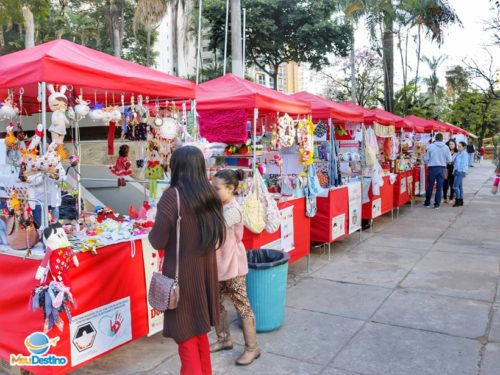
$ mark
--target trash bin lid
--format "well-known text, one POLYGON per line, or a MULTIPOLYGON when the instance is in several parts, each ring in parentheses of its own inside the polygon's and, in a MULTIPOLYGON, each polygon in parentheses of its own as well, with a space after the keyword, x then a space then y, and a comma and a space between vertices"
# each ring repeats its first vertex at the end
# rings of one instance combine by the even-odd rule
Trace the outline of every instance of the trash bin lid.
POLYGON ((254 269, 266 269, 278 266, 286 263, 290 260, 290 255, 286 252, 281 251, 272 249, 252 249, 247 251, 248 267, 254 269))

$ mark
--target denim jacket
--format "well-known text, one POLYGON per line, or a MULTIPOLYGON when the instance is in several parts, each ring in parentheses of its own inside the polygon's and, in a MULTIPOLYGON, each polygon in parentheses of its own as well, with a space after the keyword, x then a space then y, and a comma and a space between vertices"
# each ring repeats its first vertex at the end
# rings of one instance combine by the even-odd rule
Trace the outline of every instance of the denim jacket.
POLYGON ((468 172, 468 155, 466 151, 465 150, 460 152, 459 152, 456 157, 454 163, 454 173, 461 172, 465 174, 468 172))

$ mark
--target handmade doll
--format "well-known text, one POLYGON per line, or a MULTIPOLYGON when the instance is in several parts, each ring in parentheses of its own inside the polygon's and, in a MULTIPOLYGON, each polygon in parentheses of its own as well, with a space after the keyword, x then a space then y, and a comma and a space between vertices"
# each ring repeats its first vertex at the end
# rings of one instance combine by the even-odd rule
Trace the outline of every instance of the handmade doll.
POLYGON ((79 263, 77 258, 72 249, 63 227, 60 223, 54 223, 45 228, 42 238, 46 248, 46 250, 44 258, 36 273, 35 278, 43 284, 46 284, 48 274, 50 274, 52 281, 61 282, 70 288, 71 282, 66 273, 73 266, 78 267, 79 263))
POLYGON ((149 180, 149 198, 156 200, 158 197, 158 192, 157 181, 164 178, 164 169, 160 159, 158 148, 156 145, 152 144, 150 146, 150 155, 148 160, 146 169, 145 173, 145 177, 149 180))
POLYGON ((68 106, 68 100, 64 94, 67 89, 65 85, 62 85, 59 92, 55 91, 54 86, 50 83, 47 87, 51 94, 48 99, 49 106, 52 112, 51 125, 49 129, 51 133, 52 141, 58 145, 62 145, 64 138, 66 134, 66 127, 69 123, 69 122, 65 114, 68 106))
POLYGON ((129 159, 128 160, 129 146, 127 145, 121 145, 119 151, 119 156, 114 166, 109 167, 110 171, 118 177, 118 187, 122 187, 126 186, 125 176, 128 176, 132 174, 131 163, 129 159))

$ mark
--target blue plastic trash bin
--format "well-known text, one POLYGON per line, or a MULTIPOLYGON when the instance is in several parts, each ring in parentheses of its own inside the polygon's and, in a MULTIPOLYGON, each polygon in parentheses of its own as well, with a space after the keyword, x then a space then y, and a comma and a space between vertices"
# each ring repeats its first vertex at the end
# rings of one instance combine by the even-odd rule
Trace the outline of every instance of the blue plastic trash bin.
POLYGON ((281 251, 268 249, 248 250, 247 255, 249 270, 247 277, 247 290, 250 303, 256 318, 256 328, 257 332, 268 332, 277 329, 283 325, 285 312, 287 281, 289 254, 281 251))

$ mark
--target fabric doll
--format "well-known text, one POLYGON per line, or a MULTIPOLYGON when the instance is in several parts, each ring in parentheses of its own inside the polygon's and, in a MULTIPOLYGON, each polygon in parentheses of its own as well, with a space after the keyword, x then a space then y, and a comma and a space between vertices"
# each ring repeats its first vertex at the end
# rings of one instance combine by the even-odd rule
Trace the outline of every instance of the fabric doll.
POLYGON ((129 146, 127 145, 121 145, 119 151, 119 156, 114 166, 109 166, 110 172, 119 177, 118 178, 118 187, 122 187, 126 186, 126 182, 124 176, 128 176, 132 174, 131 163, 129 159, 128 160, 129 146))
POLYGON ((50 274, 52 280, 62 283, 67 287, 71 287, 71 282, 66 272, 73 266, 78 267, 79 263, 77 258, 72 249, 63 227, 60 223, 55 223, 48 226, 43 232, 42 238, 46 248, 45 256, 35 275, 35 279, 39 280, 42 284, 46 284, 47 275, 50 274))
POLYGON ((69 122, 65 114, 68 106, 68 100, 64 94, 68 88, 64 85, 62 85, 59 92, 55 91, 54 86, 50 83, 47 87, 51 94, 48 99, 49 106, 52 112, 51 125, 49 129, 51 133, 52 141, 58 145, 62 145, 64 138, 66 134, 66 127, 69 123, 69 122))
POLYGON ((145 177, 149 180, 149 198, 156 200, 158 197, 158 186, 157 181, 164 178, 164 169, 162 164, 160 160, 158 149, 156 145, 150 145, 150 156, 147 165, 145 173, 145 177))

